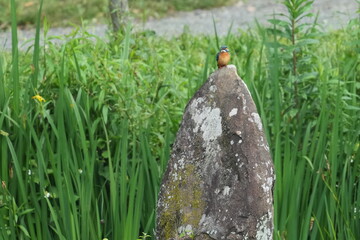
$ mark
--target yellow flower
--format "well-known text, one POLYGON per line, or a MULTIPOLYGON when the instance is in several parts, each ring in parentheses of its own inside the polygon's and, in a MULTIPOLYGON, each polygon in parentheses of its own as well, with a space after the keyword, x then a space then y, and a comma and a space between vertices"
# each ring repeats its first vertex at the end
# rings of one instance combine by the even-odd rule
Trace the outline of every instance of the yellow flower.
POLYGON ((33 96, 32 99, 35 99, 39 101, 40 102, 45 102, 45 99, 41 96, 37 94, 38 95, 33 96))

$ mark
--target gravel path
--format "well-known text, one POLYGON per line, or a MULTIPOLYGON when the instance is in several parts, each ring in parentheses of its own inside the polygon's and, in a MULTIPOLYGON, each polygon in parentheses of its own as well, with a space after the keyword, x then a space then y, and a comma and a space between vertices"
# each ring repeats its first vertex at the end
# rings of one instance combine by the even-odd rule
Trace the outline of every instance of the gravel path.
MULTIPOLYGON (((255 19, 264 25, 274 12, 284 12, 284 8, 279 2, 279 0, 250 0, 245 3, 241 1, 230 7, 225 7, 209 10, 197 10, 190 12, 179 12, 172 16, 160 19, 147 21, 145 24, 135 23, 135 29, 144 30, 153 30, 159 35, 167 37, 179 36, 187 27, 191 34, 203 34, 214 35, 213 20, 213 16, 217 26, 218 34, 224 36, 227 32, 232 22, 233 24, 232 30, 235 34, 239 28, 244 29, 255 25, 255 19)), ((315 0, 312 12, 316 13, 319 12, 319 18, 318 22, 326 29, 337 29, 346 25, 349 20, 358 16, 356 12, 359 7, 356 0, 315 0)), ((35 30, 19 30, 18 35, 20 48, 25 49, 34 42, 28 39, 34 38, 35 30)), ((4 32, 0 34, 0 51, 6 49, 11 49, 11 32, 4 32)), ((105 37, 106 33, 108 29, 106 25, 88 26, 88 32, 100 37, 105 37)), ((48 31, 48 36, 62 36, 70 33, 74 28, 53 28, 48 31)), ((64 40, 53 40, 56 42, 60 42, 64 40)))

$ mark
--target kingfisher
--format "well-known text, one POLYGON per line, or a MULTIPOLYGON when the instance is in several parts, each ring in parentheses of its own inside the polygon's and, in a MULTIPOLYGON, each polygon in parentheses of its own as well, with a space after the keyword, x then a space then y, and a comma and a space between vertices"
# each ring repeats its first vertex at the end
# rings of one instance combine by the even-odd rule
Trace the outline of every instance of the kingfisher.
POLYGON ((219 51, 216 56, 216 60, 217 62, 218 68, 221 68, 226 66, 230 60, 230 56, 229 49, 228 50, 227 46, 221 46, 220 50, 219 51))

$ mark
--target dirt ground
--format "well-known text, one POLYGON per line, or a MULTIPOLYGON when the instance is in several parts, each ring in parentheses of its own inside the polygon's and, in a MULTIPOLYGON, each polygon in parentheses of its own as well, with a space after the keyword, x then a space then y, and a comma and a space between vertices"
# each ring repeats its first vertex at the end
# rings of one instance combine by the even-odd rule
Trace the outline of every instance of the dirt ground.
MULTIPOLYGON (((226 35, 232 23, 232 32, 237 32, 239 28, 244 29, 254 26, 256 20, 262 24, 266 24, 268 19, 272 18, 273 13, 285 12, 284 7, 280 4, 280 0, 247 0, 246 2, 240 1, 233 6, 217 8, 210 10, 197 10, 190 12, 179 12, 171 16, 165 18, 149 21, 144 24, 140 23, 135 23, 135 29, 142 30, 151 30, 162 36, 171 37, 180 35, 185 28, 192 34, 214 35, 213 19, 214 17, 219 35, 226 35)), ((356 0, 315 0, 312 11, 319 14, 318 23, 325 29, 337 29, 346 25, 349 20, 360 16, 356 12, 360 7, 356 0)), ((25 50, 30 43, 25 41, 34 38, 35 30, 19 30, 18 35, 20 48, 25 50)), ((0 50, 11 49, 11 36, 10 32, 0 33, 0 50)), ((105 37, 108 27, 105 25, 89 26, 88 31, 99 37, 105 37)), ((54 28, 49 30, 48 36, 59 36, 70 33, 73 29, 71 28, 54 28)))

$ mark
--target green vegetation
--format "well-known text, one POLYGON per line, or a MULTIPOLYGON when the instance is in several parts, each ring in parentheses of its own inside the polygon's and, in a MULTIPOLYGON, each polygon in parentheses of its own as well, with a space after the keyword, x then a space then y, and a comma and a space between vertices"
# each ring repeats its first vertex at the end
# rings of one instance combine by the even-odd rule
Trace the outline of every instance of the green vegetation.
MULTIPOLYGON (((344 29, 329 33, 322 33, 308 24, 302 28, 294 24, 303 10, 288 5, 290 18, 286 21, 272 20, 273 27, 267 30, 262 28, 224 37, 196 37, 185 33, 179 38, 168 40, 146 32, 133 34, 129 31, 108 43, 84 32, 79 36, 75 36, 60 47, 50 44, 46 48, 39 45, 38 30, 32 53, 18 52, 16 46, 11 53, 5 52, 0 54, 0 194, 0 239, 145 239, 152 234, 155 217, 155 205, 161 177, 165 169, 170 149, 186 103, 215 67, 214 57, 218 48, 218 42, 227 44, 232 51, 232 63, 237 66, 239 74, 247 83, 260 112, 272 152, 276 170, 275 203, 275 239, 358 239, 360 235, 360 139, 360 71, 359 20, 355 20, 344 29)), ((13 46, 17 45, 15 7, 12 11, 13 46)))
MULTIPOLYGON (((46 17, 53 27, 58 26, 66 26, 76 24, 82 24, 83 21, 87 23, 96 23, 100 22, 103 23, 108 22, 108 0, 45 0, 41 17, 46 17)), ((130 13, 135 17, 144 20, 153 17, 157 18, 162 17, 175 11, 188 11, 196 9, 201 9, 212 8, 227 5, 233 3, 235 0, 129 0, 130 13)), ((22 26, 31 25, 31 26, 35 25, 34 17, 38 11, 39 5, 39 0, 16 0, 17 10, 18 24, 22 26)), ((8 28, 11 24, 10 21, 10 0, 0 0, 0 7, 1 11, 0 20, 0 30, 8 28)))

